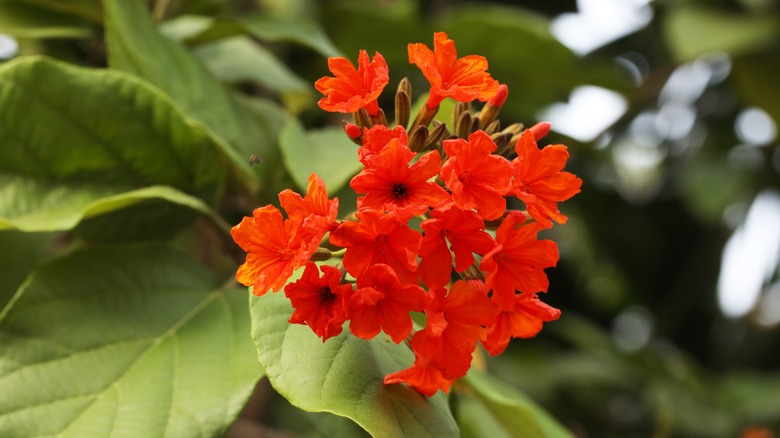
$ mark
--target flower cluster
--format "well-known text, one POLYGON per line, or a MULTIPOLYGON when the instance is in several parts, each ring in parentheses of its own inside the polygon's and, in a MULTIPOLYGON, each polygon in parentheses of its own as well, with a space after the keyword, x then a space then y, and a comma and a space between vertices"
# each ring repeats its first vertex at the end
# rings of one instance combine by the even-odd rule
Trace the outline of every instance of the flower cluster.
POLYGON ((416 357, 412 366, 386 376, 385 384, 406 383, 425 395, 448 390, 453 381, 467 374, 477 342, 491 355, 501 354, 511 339, 536 336, 544 323, 558 318, 560 311, 540 301, 539 294, 548 291, 548 279, 543 269, 555 266, 559 257, 555 242, 537 239, 539 231, 567 221, 557 205, 580 191, 581 179, 563 170, 569 154, 563 144, 539 148, 536 142, 547 134, 550 125, 543 122, 525 130, 520 123, 501 129, 497 116, 509 90, 490 76, 486 59, 475 55, 458 58, 453 41, 443 33, 435 33, 433 51, 423 44, 409 44, 409 61, 419 67, 432 86, 426 102, 409 127, 411 91, 408 79, 402 80, 395 97, 396 125, 391 128, 376 100, 389 81, 387 63, 378 52, 370 61, 367 52, 360 51, 357 69, 345 58, 331 58, 328 65, 335 77, 323 77, 314 84, 324 96, 318 103, 325 110, 353 114, 354 123, 345 123, 346 135, 360 146, 356 152, 364 168, 349 183, 359 196, 355 212, 344 220, 337 220, 338 199, 329 199, 323 181, 312 173, 305 197, 286 189, 278 197, 287 218, 274 206, 261 207, 231 230, 235 240, 247 253, 247 260, 237 271, 237 279, 259 295, 283 289, 295 309, 289 322, 307 325, 324 341, 341 333, 345 321, 353 335, 369 340, 383 331, 394 343, 408 341, 416 357), (444 98, 457 100, 450 132, 446 124, 433 120, 444 98), (415 332, 411 312, 425 313, 425 327, 415 332), (507 210, 508 197, 515 197, 523 202, 527 211, 507 210), (294 270, 304 268, 301 279, 287 283, 294 270), (479 112, 470 111, 474 99, 485 103, 479 112), (336 266, 314 262, 341 257, 336 266), (419 227, 411 226, 411 218, 422 217, 419 227))

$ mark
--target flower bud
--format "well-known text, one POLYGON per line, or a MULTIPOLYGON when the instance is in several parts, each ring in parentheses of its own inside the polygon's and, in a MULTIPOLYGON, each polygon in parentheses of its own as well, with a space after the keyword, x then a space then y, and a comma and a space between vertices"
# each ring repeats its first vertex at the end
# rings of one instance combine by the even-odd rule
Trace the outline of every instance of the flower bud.
POLYGON ((444 139, 449 138, 450 134, 445 124, 444 124, 435 120, 432 122, 434 129, 430 132, 426 141, 424 149, 428 150, 432 150, 439 146, 444 139))
POLYGON ((409 138, 408 147, 414 152, 420 152, 427 141, 429 132, 426 126, 419 125, 413 129, 409 138))
POLYGON ((365 108, 360 108, 359 110, 353 113, 353 119, 356 125, 361 128, 366 127, 370 128, 374 124, 371 122, 371 118, 365 108))
POLYGON ((437 113, 440 107, 429 108, 427 105, 423 105, 416 117, 409 130, 414 130, 418 126, 427 127, 431 122, 437 113))
POLYGON ((551 123, 547 122, 539 122, 528 129, 534 134, 535 141, 538 141, 545 137, 550 131, 551 127, 551 123))
POLYGON ((399 85, 398 91, 395 96, 395 120, 397 125, 406 128, 409 122, 411 111, 411 88, 408 79, 404 78, 399 85))
POLYGON ((508 96, 508 88, 505 84, 501 84, 498 88, 497 94, 489 100, 482 109, 479 115, 479 128, 484 130, 497 119, 500 110, 508 96))
POLYGON ((346 123, 345 121, 344 126, 344 130, 348 137, 354 142, 359 145, 362 145, 362 141, 363 131, 361 128, 354 124, 346 123))

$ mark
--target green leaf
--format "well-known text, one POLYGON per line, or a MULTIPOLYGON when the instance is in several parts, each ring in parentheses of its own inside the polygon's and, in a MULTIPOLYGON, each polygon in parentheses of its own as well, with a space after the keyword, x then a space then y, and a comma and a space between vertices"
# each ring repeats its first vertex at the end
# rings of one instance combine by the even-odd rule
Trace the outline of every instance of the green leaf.
POLYGON ((83 218, 109 212, 144 199, 159 198, 206 212, 210 211, 205 203, 213 203, 220 193, 224 173, 211 140, 201 129, 192 125, 166 97, 142 81, 121 72, 80 68, 41 57, 25 57, 0 66, 0 229, 11 227, 29 231, 59 230, 70 229, 83 218))
POLYGON ((281 160, 281 154, 278 142, 282 128, 291 120, 291 116, 276 103, 268 99, 241 97, 236 100, 241 116, 246 119, 246 123, 251 129, 246 133, 256 138, 266 138, 265 142, 257 143, 257 148, 253 151, 262 161, 252 167, 262 178, 264 191, 274 197, 280 190, 291 186, 292 182, 281 160))
POLYGON ((48 252, 46 247, 50 245, 55 235, 51 233, 24 233, 13 230, 0 230, 0 268, 0 308, 4 307, 33 268, 43 261, 48 252))
POLYGON ((59 0, 24 0, 27 2, 50 10, 72 15, 83 18, 94 23, 101 23, 103 20, 103 8, 99 0, 69 0, 65 1, 59 0))
POLYGON ((282 130, 279 141, 285 165, 300 189, 306 190, 308 178, 312 172, 316 172, 325 183, 329 193, 334 193, 346 185, 349 180, 363 168, 358 159, 357 152, 357 146, 351 142, 342 129, 330 127, 319 130, 305 131, 298 120, 291 120, 282 130))
POLYGON ((181 41, 193 38, 207 30, 213 25, 215 18, 210 16, 196 15, 181 15, 167 20, 159 24, 158 30, 163 36, 177 41, 181 41))
POLYGON ((226 89, 180 44, 161 35, 155 28, 143 3, 138 0, 105 0, 106 38, 111 68, 130 73, 149 81, 166 93, 183 109, 187 116, 200 123, 215 140, 224 154, 243 178, 237 178, 241 185, 258 179, 248 163, 249 152, 257 139, 248 137, 245 133, 246 129, 226 89))
POLYGON ((273 42, 287 41, 297 43, 315 50, 327 57, 333 57, 342 56, 341 52, 335 47, 320 26, 314 22, 303 20, 290 20, 261 15, 252 15, 238 20, 248 33, 264 41, 273 42))
POLYGON ((44 231, 69 230, 85 219, 118 211, 148 200, 162 200, 178 205, 187 207, 211 217, 214 213, 203 201, 167 186, 154 186, 113 194, 111 189, 105 190, 95 190, 88 185, 48 184, 20 178, 0 178, 0 210, 4 217, 0 217, 0 229, 13 228, 25 231, 44 231))
POLYGON ((100 214, 94 215, 90 210, 73 230, 74 234, 89 241, 110 242, 126 242, 146 240, 161 241, 170 239, 193 222, 199 213, 211 221, 217 229, 221 228, 226 239, 230 228, 219 215, 198 199, 164 186, 156 186, 137 190, 97 201, 93 206, 100 214))
POLYGON ((74 17, 54 12, 19 2, 13 1, 0 1, 0 33, 8 34, 20 38, 81 38, 89 36, 91 32, 84 22, 74 17))
POLYGON ((189 16, 174 18, 173 23, 165 25, 172 28, 171 32, 192 43, 200 43, 243 34, 254 37, 268 43, 287 42, 295 43, 312 49, 327 57, 334 56, 342 56, 316 21, 284 19, 257 14, 245 17, 233 19, 214 19, 210 17, 189 16))
POLYGON ((159 436, 221 436, 240 410, 261 374, 248 336, 250 325, 246 307, 246 290, 223 290, 206 269, 179 253, 159 246, 93 248, 77 252, 37 269, 0 315, 0 436, 36 436, 49 435, 81 437, 122 436, 132 437, 159 436))
MULTIPOLYGON (((20 0, 26 3, 30 4, 53 11, 82 18, 94 23, 102 23, 102 8, 100 0, 70 0, 66 1, 58 0, 20 0)), ((0 0, 0 2, 5 1, 21 1, 19 0, 0 0)))
POLYGON ((693 60, 700 55, 714 51, 725 52, 733 56, 773 46, 778 33, 778 29, 775 18, 769 15, 751 16, 722 12, 709 8, 687 6, 689 7, 670 8, 663 23, 664 37, 676 59, 681 62, 693 60))
POLYGON ((445 394, 440 393, 429 399, 403 385, 383 385, 384 375, 410 366, 414 359, 410 349, 389 342, 379 337, 369 341, 359 339, 346 332, 323 343, 308 327, 287 323, 293 309, 282 293, 272 293, 259 298, 251 296, 252 331, 259 359, 275 389, 292 404, 304 410, 316 412, 329 412, 352 419, 372 435, 386 437, 407 437, 458 436, 458 428, 449 410, 445 394))
POLYGON ((452 395, 457 404, 453 407, 461 432, 461 438, 511 438, 510 434, 505 428, 503 424, 494 416, 486 405, 473 395, 459 392, 452 395))
POLYGON ((520 392, 490 376, 472 369, 464 380, 474 391, 476 395, 494 416, 510 437, 572 437, 570 433, 553 418, 520 392))
POLYGON ((267 89, 278 93, 293 92, 304 94, 308 94, 313 87, 289 69, 269 51, 246 36, 239 36, 202 45, 196 48, 193 53, 210 69, 213 74, 221 80, 228 82, 253 82, 267 89))

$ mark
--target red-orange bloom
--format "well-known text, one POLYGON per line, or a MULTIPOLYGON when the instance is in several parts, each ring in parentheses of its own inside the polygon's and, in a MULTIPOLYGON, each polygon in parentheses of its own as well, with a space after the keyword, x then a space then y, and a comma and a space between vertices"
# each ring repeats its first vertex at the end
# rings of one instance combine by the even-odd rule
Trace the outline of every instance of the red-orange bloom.
POLYGON ((552 307, 539 300, 537 294, 529 293, 516 294, 514 302, 509 308, 499 309, 493 323, 487 327, 486 338, 482 343, 491 356, 498 355, 505 350, 511 338, 528 338, 536 336, 542 328, 543 322, 548 322, 558 319, 560 315, 560 310, 552 307))
POLYGON ((449 283, 452 269, 453 253, 455 257, 455 268, 456 272, 462 272, 474 263, 473 253, 484 255, 497 244, 490 235, 484 231, 484 223, 477 213, 470 210, 464 211, 451 204, 442 208, 430 211, 431 218, 423 221, 421 227, 425 233, 420 250, 421 259, 418 271, 423 282, 430 287, 437 286, 444 286, 449 283), (449 248, 446 241, 450 243, 449 248))
POLYGON ((413 324, 409 311, 423 311, 427 298, 425 291, 416 284, 401 284, 396 274, 390 266, 383 264, 377 264, 369 267, 362 275, 357 278, 357 289, 352 295, 348 303, 350 323, 350 329, 353 334, 364 339, 371 339, 379 333, 380 329, 390 336, 395 343, 399 343, 407 337, 413 328, 413 324))
MULTIPOLYGON (((393 139, 397 139, 402 146, 408 147, 408 135, 405 129, 401 126, 397 126, 392 129, 380 123, 369 128, 364 129, 363 140, 363 144, 358 150, 359 159, 366 167, 371 166, 371 160, 381 152, 393 139)), ((411 160, 415 155, 412 151, 407 148, 404 149, 407 156, 406 162, 411 160)))
POLYGON ((454 380, 465 375, 470 367, 472 356, 477 340, 483 337, 484 330, 483 326, 491 322, 495 313, 495 306, 487 297, 482 283, 477 281, 467 281, 458 280, 447 293, 445 289, 432 289, 429 303, 426 309, 426 328, 414 334, 411 345, 415 353, 415 361, 412 367, 385 376, 384 384, 399 383, 406 383, 422 394, 430 397, 440 389, 447 393, 454 380))
POLYGON ((492 300, 502 308, 508 308, 513 305, 515 298, 515 290, 529 293, 546 292, 549 284, 544 268, 555 266, 559 257, 557 246, 552 240, 537 240, 537 233, 544 228, 541 224, 533 223, 522 225, 526 217, 520 212, 511 212, 503 221, 496 233, 497 246, 484 256, 480 264, 480 269, 486 273, 486 285, 493 290, 492 300))
POLYGON ((477 341, 483 337, 485 325, 492 323, 497 308, 486 295, 483 284, 478 281, 467 281, 459 280, 452 285, 448 293, 444 288, 429 290, 430 301, 425 310, 426 318, 426 328, 414 334, 411 345, 416 355, 429 359, 433 365, 440 369, 443 377, 452 380, 462 377, 467 373, 477 341))
POLYGON ((531 130, 526 130, 521 136, 516 146, 517 157, 512 161, 513 175, 512 185, 514 194, 525 203, 529 214, 538 222, 549 228, 552 224, 551 219, 560 224, 567 222, 567 217, 559 212, 557 203, 570 198, 580 191, 582 180, 569 172, 562 171, 569 156, 566 145, 549 145, 540 150, 537 145, 534 134, 531 130))
POLYGON ((352 286, 348 284, 341 284, 341 271, 335 267, 324 265, 319 267, 323 274, 320 278, 317 265, 310 261, 306 266, 302 278, 284 287, 284 292, 292 304, 294 311, 289 321, 291 323, 308 325, 317 336, 324 341, 331 337, 336 336, 342 332, 342 326, 347 318, 345 307, 346 300, 352 291, 352 286))
POLYGON ((340 57, 332 57, 328 58, 329 69, 336 77, 323 77, 315 82, 315 88, 326 96, 317 103, 322 109, 333 112, 352 113, 365 108, 369 115, 377 116, 379 111, 377 100, 383 89, 389 82, 389 73, 387 64, 382 55, 377 52, 369 64, 369 56, 365 50, 360 50, 357 70, 348 59, 340 57))
POLYGON ((356 214, 358 222, 346 221, 330 234, 330 244, 346 248, 343 263, 344 267, 353 277, 358 278, 373 264, 387 264, 393 269, 404 284, 419 284, 416 272, 417 264, 417 253, 422 238, 420 234, 393 216, 374 210, 367 210, 356 214))
POLYGON ((404 221, 427 211, 429 207, 437 207, 449 201, 451 196, 434 182, 427 181, 440 172, 441 160, 438 151, 432 151, 420 157, 418 161, 410 166, 408 161, 409 148, 402 145, 398 139, 392 139, 371 161, 371 165, 352 178, 350 185, 357 193, 366 195, 359 199, 359 210, 372 209, 389 212, 404 221))
POLYGON ((338 199, 329 200, 325 184, 322 180, 316 173, 312 173, 308 179, 307 194, 303 197, 290 189, 286 189, 279 193, 278 197, 282 206, 290 218, 297 219, 308 222, 305 226, 329 229, 335 225, 335 221, 338 214, 338 199))
POLYGON ((384 384, 405 383, 427 397, 431 397, 440 389, 447 393, 453 381, 443 377, 440 369, 433 365, 426 359, 418 356, 412 366, 406 369, 393 373, 387 375, 384 379, 384 384))
POLYGON ((510 162, 505 158, 491 153, 498 147, 484 131, 479 130, 470 135, 468 141, 462 139, 444 140, 443 145, 447 158, 441 169, 441 176, 452 193, 452 198, 456 205, 465 210, 476 209, 480 216, 488 221, 499 218, 506 211, 506 202, 504 195, 510 190, 511 170, 510 162))
POLYGON ((302 242, 301 222, 291 219, 284 220, 281 213, 276 207, 269 205, 254 210, 252 218, 244 217, 242 221, 231 229, 231 234, 236 243, 247 253, 246 261, 237 271, 236 278, 239 282, 247 286, 254 286, 253 293, 259 296, 263 295, 270 289, 277 291, 283 287, 295 268, 304 265, 308 260, 303 253, 302 242))
POLYGON ((312 173, 309 178, 307 192, 304 197, 287 188, 278 195, 281 204, 290 218, 302 223, 303 231, 305 235, 303 245, 305 249, 304 258, 308 259, 319 245, 325 233, 336 227, 336 218, 338 214, 338 199, 329 200, 324 182, 319 177, 316 173, 312 173))
POLYGON ((460 102, 470 102, 476 99, 483 102, 494 96, 498 89, 499 83, 486 72, 488 65, 487 61, 483 56, 471 55, 458 59, 454 41, 449 39, 445 32, 435 32, 434 37, 434 50, 432 51, 425 45, 420 43, 408 44, 409 62, 418 66, 431 85, 430 95, 427 101, 427 107, 433 109, 446 97, 451 97, 460 102))

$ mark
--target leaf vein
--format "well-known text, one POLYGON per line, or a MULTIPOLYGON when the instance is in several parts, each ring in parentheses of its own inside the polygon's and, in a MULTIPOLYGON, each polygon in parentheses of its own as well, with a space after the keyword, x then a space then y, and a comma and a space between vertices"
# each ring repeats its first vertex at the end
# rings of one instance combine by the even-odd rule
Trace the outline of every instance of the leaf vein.
MULTIPOLYGON (((150 346, 140 353, 136 359, 115 379, 113 384, 117 383, 138 363, 156 347, 161 344, 163 340, 174 334, 180 328, 204 309, 220 295, 220 291, 216 291, 208 295, 202 302, 197 305, 188 313, 178 321, 173 324, 168 330, 158 337, 154 339, 150 346)), ((99 395, 67 425, 63 429, 63 431, 67 430, 91 405, 102 397, 99 395)))

